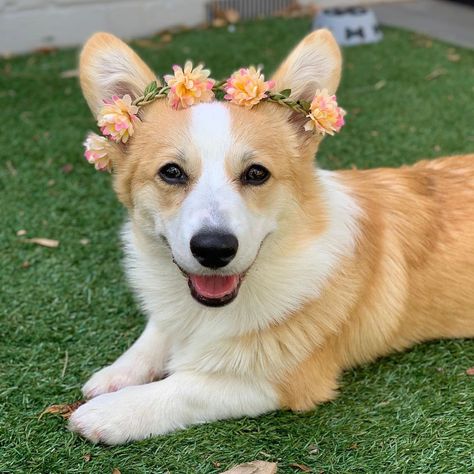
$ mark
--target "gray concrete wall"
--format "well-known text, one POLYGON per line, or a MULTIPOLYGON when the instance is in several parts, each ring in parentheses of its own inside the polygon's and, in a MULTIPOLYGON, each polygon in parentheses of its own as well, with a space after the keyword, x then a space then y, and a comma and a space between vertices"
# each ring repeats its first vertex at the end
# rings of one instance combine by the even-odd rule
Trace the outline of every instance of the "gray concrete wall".
POLYGON ((0 54, 12 54, 30 51, 38 48, 52 46, 70 46, 80 44, 91 34, 97 31, 108 31, 127 39, 145 36, 171 26, 180 24, 195 25, 205 20, 205 0, 0 0, 0 54))

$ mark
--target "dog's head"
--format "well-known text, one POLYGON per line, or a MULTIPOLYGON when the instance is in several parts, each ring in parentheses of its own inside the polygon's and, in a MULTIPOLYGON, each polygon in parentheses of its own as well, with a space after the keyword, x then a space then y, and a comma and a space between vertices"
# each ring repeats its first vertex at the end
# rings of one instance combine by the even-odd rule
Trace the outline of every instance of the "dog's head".
MULTIPOLYGON (((305 239, 304 231, 298 236, 298 229, 318 233, 324 225, 324 212, 313 168, 313 159, 321 137, 303 129, 305 117, 279 105, 264 103, 249 109, 221 102, 201 104, 182 110, 173 110, 165 100, 159 100, 142 108, 134 136, 126 145, 117 145, 113 154, 114 180, 119 199, 128 207, 135 227, 158 245, 168 245, 172 259, 187 276, 191 293, 200 303, 210 306, 221 306, 236 298, 242 279, 255 262, 269 235, 275 237, 284 253, 283 236, 293 232, 292 246, 305 239)), ((80 77, 84 96, 96 116, 105 99, 115 95, 139 96, 150 82, 156 79, 155 75, 129 47, 112 35, 100 33, 88 40, 81 54, 80 77)), ((318 88, 334 93, 339 83, 341 68, 341 55, 333 36, 327 30, 319 30, 306 37, 291 53, 274 75, 275 90, 292 89, 292 98, 310 100, 318 88)))

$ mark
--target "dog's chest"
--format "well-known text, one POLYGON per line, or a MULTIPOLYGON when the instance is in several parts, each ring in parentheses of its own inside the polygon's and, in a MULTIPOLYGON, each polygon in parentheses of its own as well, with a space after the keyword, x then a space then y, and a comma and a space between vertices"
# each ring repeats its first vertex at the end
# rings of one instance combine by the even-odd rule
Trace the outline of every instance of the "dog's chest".
POLYGON ((194 371, 202 373, 223 373, 236 376, 273 378, 293 367, 303 360, 309 349, 303 340, 300 344, 290 344, 282 343, 281 334, 271 331, 255 331, 239 336, 230 336, 212 337, 211 332, 199 331, 200 332, 175 341, 171 346, 167 366, 167 372, 172 373, 180 371, 194 371))

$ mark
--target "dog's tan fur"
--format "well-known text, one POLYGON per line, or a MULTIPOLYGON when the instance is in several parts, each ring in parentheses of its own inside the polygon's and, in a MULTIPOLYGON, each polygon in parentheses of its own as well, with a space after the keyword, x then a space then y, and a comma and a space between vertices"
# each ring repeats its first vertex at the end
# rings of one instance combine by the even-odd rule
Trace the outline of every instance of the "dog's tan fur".
POLYGON ((362 230, 355 257, 344 263, 328 285, 323 298, 309 304, 286 323, 287 329, 281 336, 283 345, 293 346, 293 326, 304 327, 307 333, 318 327, 318 333, 326 336, 315 342, 310 355, 279 383, 282 404, 293 409, 307 409, 334 396, 338 376, 342 370, 430 339, 465 337, 474 337, 474 256, 472 252, 474 242, 474 154, 421 162, 409 168, 343 171, 339 176, 363 208, 362 230), (335 328, 334 321, 340 321, 335 328))

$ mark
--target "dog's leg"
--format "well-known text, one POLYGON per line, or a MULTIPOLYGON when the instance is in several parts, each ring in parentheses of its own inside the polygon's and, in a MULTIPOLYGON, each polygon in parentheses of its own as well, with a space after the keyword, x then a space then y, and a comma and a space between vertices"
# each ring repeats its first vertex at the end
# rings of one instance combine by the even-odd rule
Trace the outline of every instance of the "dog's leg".
POLYGON ((132 385, 138 385, 156 380, 162 373, 164 361, 167 349, 167 342, 165 336, 156 328, 152 322, 149 322, 141 335, 129 349, 111 365, 106 367, 94 374, 84 386, 82 392, 86 398, 92 398, 105 393, 116 391, 124 387, 132 385))
POLYGON ((164 434, 189 425, 222 419, 258 415, 278 408, 279 404, 278 397, 272 385, 264 380, 255 378, 251 380, 225 375, 208 375, 191 372, 180 372, 160 381, 140 386, 128 387, 117 392, 102 395, 81 406, 72 416, 70 420, 69 428, 94 442, 102 442, 108 444, 119 444, 129 441, 142 439, 154 435, 164 434))

